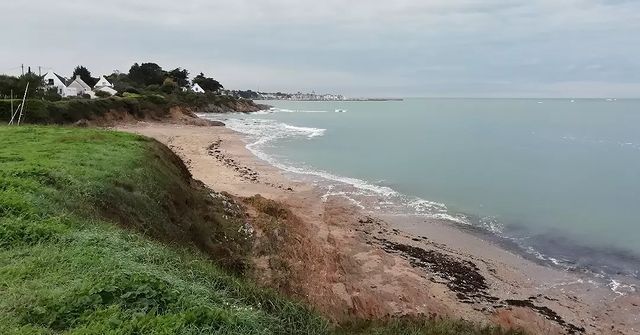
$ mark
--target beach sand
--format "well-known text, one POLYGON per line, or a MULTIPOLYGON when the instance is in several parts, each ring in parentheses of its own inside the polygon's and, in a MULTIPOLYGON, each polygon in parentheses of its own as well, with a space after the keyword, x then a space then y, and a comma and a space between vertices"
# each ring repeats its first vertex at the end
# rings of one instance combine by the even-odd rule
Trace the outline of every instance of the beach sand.
MULTIPOLYGON (((256 157, 247 149, 242 135, 223 127, 214 127, 142 122, 121 126, 116 129, 152 137, 165 144, 182 158, 194 176, 215 191, 228 193, 246 203, 257 223, 261 214, 250 206, 256 203, 245 199, 258 194, 281 204, 289 211, 276 234, 278 244, 255 259, 257 281, 308 302, 320 312, 337 322, 351 317, 372 318, 400 315, 423 315, 455 317, 482 323, 496 323, 509 327, 521 327, 534 334, 640 334, 640 296, 636 293, 618 294, 603 284, 590 283, 590 277, 583 274, 566 272, 530 261, 474 234, 464 231, 445 221, 413 216, 384 216, 362 210, 340 197, 322 198, 320 191, 310 184, 289 178, 281 171, 256 157)), ((268 233, 263 227, 257 227, 259 237, 268 233)))

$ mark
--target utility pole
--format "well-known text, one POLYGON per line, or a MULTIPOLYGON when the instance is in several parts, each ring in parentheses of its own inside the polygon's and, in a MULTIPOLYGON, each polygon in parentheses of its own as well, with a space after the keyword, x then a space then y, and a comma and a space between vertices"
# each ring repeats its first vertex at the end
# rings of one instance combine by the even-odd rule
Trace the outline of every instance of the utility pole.
POLYGON ((31 74, 31 68, 32 67, 28 66, 28 74, 31 74))
POLYGON ((41 74, 41 66, 38 66, 38 74, 41 78, 42 75, 41 74))
POLYGON ((21 74, 24 75, 24 64, 21 64, 21 74))

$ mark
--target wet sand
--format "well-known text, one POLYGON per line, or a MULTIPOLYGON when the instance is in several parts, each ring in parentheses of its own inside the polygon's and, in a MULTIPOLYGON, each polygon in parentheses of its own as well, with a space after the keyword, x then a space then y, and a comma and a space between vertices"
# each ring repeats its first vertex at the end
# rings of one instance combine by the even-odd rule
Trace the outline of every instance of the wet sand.
POLYGON ((591 278, 583 274, 566 272, 533 262, 442 220, 411 216, 384 216, 374 212, 365 212, 339 196, 326 197, 311 184, 293 180, 274 167, 252 155, 246 148, 242 135, 223 127, 207 127, 153 123, 141 123, 117 128, 154 138, 167 145, 183 159, 195 177, 214 190, 242 198, 258 194, 285 204, 297 218, 291 225, 287 259, 296 289, 291 291, 329 317, 338 320, 354 316, 368 318, 411 314, 456 317, 483 323, 498 323, 504 326, 522 327, 535 334, 640 334, 640 297, 636 292, 620 296, 604 284, 590 283, 591 278))

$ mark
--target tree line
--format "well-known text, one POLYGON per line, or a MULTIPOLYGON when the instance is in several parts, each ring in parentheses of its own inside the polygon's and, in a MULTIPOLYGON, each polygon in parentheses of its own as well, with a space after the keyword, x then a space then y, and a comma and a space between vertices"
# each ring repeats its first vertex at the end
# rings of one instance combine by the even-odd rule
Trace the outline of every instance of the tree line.
MULTIPOLYGON (((169 94, 176 92, 197 83, 205 92, 217 92, 223 89, 223 85, 213 78, 200 73, 190 80, 188 70, 179 67, 171 70, 165 70, 156 63, 134 63, 126 74, 117 71, 105 77, 114 85, 114 89, 121 93, 127 92, 136 93, 143 91, 157 91, 169 94)), ((61 98, 54 89, 45 89, 42 76, 30 72, 19 76, 0 75, 0 97, 8 97, 13 90, 14 96, 23 95, 28 82, 29 88, 27 95, 31 98, 43 98, 49 100, 57 100, 61 98)), ((71 79, 79 76, 84 82, 93 87, 98 82, 99 78, 93 76, 87 67, 80 65, 74 68, 71 79)))

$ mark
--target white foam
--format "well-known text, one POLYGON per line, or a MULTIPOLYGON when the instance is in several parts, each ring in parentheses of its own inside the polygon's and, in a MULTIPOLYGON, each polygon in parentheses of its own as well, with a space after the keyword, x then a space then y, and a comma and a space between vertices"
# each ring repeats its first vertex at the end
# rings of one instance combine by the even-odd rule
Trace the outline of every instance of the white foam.
POLYGON ((636 291, 636 288, 632 285, 624 284, 614 279, 613 278, 607 286, 616 294, 620 296, 623 296, 629 293, 632 293, 636 291))
POLYGON ((443 213, 447 212, 447 208, 445 204, 439 203, 417 198, 417 199, 410 201, 407 205, 412 208, 416 210, 416 212, 421 213, 429 213, 438 212, 443 213))
POLYGON ((267 114, 280 113, 326 113, 329 111, 319 110, 294 110, 279 108, 275 108, 275 107, 267 110, 263 110, 256 112, 252 113, 254 114, 263 115, 267 114))
POLYGON ((309 139, 325 135, 326 129, 294 126, 272 120, 252 119, 228 119, 224 121, 228 128, 249 135, 252 142, 246 146, 254 155, 278 168, 292 173, 317 176, 328 180, 335 181, 350 185, 356 188, 373 192, 385 196, 399 195, 398 193, 390 188, 382 186, 376 186, 360 179, 340 176, 321 170, 304 167, 300 167, 286 164, 267 154, 263 149, 272 142, 277 140, 286 138, 305 137, 309 139))
MULTIPOLYGON (((364 209, 363 204, 352 197, 376 197, 375 202, 393 209, 393 204, 398 205, 401 211, 411 209, 414 215, 420 215, 467 225, 471 224, 467 218, 461 215, 453 215, 449 213, 445 204, 414 197, 408 197, 386 186, 373 184, 360 179, 336 175, 329 172, 304 166, 300 164, 296 165, 286 163, 266 153, 265 148, 269 147, 276 140, 288 138, 306 138, 310 140, 324 135, 327 129, 295 126, 273 120, 263 119, 238 119, 233 118, 224 120, 227 127, 249 136, 250 142, 246 147, 257 157, 280 169, 294 174, 318 177, 326 181, 338 182, 339 184, 351 186, 353 189, 344 190, 341 186, 338 190, 335 185, 327 185, 328 192, 322 197, 325 202, 328 196, 342 196, 360 207, 364 209)), ((498 232, 497 223, 491 231, 498 232)))
POLYGON ((363 210, 365 209, 365 206, 359 201, 350 196, 352 195, 352 194, 348 192, 340 191, 342 192, 328 192, 324 194, 321 198, 323 202, 326 202, 330 196, 331 197, 338 196, 346 199, 358 207, 363 210))

